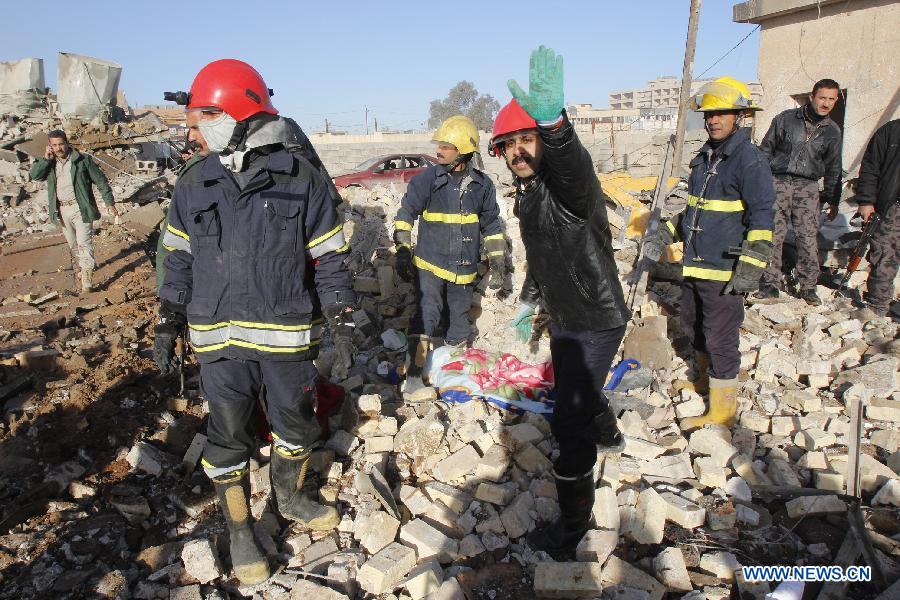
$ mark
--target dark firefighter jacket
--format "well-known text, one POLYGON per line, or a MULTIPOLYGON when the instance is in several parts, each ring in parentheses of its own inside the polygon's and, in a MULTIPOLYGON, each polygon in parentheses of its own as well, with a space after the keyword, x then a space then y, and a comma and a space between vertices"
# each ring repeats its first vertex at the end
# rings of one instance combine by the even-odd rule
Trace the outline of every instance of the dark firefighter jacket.
POLYGON ((815 124, 811 135, 807 129, 806 106, 782 112, 774 118, 760 146, 774 175, 791 175, 813 180, 817 180, 824 177, 822 197, 823 202, 835 205, 839 202, 841 194, 841 131, 837 124, 831 119, 827 117, 815 124))
POLYGON ((881 216, 885 216, 889 207, 896 202, 900 202, 900 118, 888 122, 877 130, 868 144, 861 163, 856 190, 857 203, 874 205, 876 210, 881 216))
POLYGON ((278 145, 265 159, 264 167, 241 189, 216 157, 198 164, 177 181, 168 215, 164 244, 172 249, 167 257, 165 279, 159 297, 177 304, 186 304, 190 341, 201 362, 210 362, 222 357, 255 360, 309 360, 317 355, 322 325, 320 305, 354 302, 350 276, 341 256, 347 250, 341 222, 325 181, 314 167, 301 156, 278 145))
MULTIPOLYGON (((161 225, 159 238, 157 243, 156 266, 156 271, 157 293, 159 293, 165 278, 165 260, 169 253, 174 248, 164 245, 165 233, 167 228, 168 220, 167 215, 161 225)), ((183 176, 199 162, 207 158, 207 155, 193 154, 186 162, 178 174, 179 179, 183 176)))
POLYGON ((565 113, 561 125, 553 128, 540 127, 539 132, 544 144, 542 164, 536 176, 526 183, 520 182, 516 197, 516 209, 527 257, 528 271, 520 299, 531 304, 541 303, 555 322, 566 330, 600 330, 616 328, 626 323, 631 318, 618 277, 606 211, 606 197, 595 174, 592 158, 578 139, 565 113))
POLYGON ((481 243, 503 239, 495 188, 489 177, 471 166, 462 183, 465 187, 461 195, 453 186, 451 178, 442 165, 433 165, 411 179, 394 222, 396 231, 411 231, 417 218, 421 218, 413 262, 417 268, 426 270, 443 279, 458 284, 470 284, 475 280, 481 253, 481 243))
MULTIPOLYGON (((106 206, 114 205, 114 199, 107 178, 91 157, 73 149, 70 156, 73 185, 77 204, 84 223, 90 223, 100 218, 91 184, 97 185, 106 206)), ((51 223, 59 223, 58 200, 56 193, 56 164, 55 159, 49 160, 41 157, 32 167, 29 174, 31 179, 37 181, 47 181, 48 201, 48 210, 51 223)))
POLYGON ((677 226, 667 222, 670 231, 684 243, 683 277, 726 282, 730 280, 738 258, 730 249, 740 247, 743 241, 772 241, 775 195, 773 177, 764 156, 750 140, 748 130, 741 129, 726 140, 716 152, 706 143, 690 163, 689 194, 688 207, 675 219, 677 226), (704 193, 703 186, 708 176, 708 183, 704 193))

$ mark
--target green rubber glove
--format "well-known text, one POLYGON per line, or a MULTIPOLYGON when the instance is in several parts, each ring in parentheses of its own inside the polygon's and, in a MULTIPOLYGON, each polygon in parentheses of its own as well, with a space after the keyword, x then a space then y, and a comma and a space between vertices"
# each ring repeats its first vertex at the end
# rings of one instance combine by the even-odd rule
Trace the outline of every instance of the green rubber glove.
POLYGON ((511 326, 516 329, 516 337, 520 342, 525 343, 531 338, 533 327, 535 311, 536 307, 528 304, 522 304, 518 312, 512 321, 511 326))
POLYGON ((507 85, 512 95, 527 113, 537 121, 553 121, 559 117, 564 107, 563 78, 563 58, 555 54, 552 49, 541 46, 531 54, 529 75, 530 79, 529 93, 525 93, 516 81, 512 79, 508 80, 507 85))

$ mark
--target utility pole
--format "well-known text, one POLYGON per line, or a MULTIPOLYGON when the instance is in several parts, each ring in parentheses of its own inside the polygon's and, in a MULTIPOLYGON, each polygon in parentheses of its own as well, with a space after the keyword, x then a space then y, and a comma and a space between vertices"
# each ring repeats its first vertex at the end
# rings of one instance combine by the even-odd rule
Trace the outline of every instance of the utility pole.
POLYGON ((376 134, 378 131, 378 126, 377 117, 375 117, 374 120, 374 130, 376 134))
POLYGON ((367 107, 365 107, 365 121, 366 135, 370 134, 369 133, 368 122, 368 113, 369 111, 367 107))
POLYGON ((669 177, 680 168, 682 161, 683 148, 687 115, 691 90, 692 76, 695 55, 696 39, 701 9, 701 0, 691 0, 689 20, 683 66, 683 71, 679 101, 678 119, 676 126, 674 157, 672 161, 671 168, 668 173, 662 173, 662 177, 669 177))

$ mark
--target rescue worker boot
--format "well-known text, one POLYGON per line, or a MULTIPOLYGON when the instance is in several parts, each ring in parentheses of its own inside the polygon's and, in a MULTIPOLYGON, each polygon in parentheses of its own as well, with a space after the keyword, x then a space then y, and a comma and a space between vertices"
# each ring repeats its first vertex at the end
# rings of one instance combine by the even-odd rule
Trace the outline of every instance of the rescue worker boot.
POLYGON ((82 292, 90 292, 92 289, 92 279, 93 269, 86 268, 82 270, 80 275, 81 287, 82 292))
POLYGON ((811 288, 807 289, 798 291, 798 297, 803 300, 809 305, 814 306, 821 306, 822 303, 820 298, 818 296, 815 289, 811 288))
POLYGON ((683 419, 680 424, 681 429, 685 430, 698 429, 709 423, 718 424, 730 427, 734 422, 737 409, 737 390, 738 382, 737 378, 729 379, 723 379, 709 378, 709 410, 705 415, 683 419))
POLYGON ((710 358, 709 354, 702 352, 697 352, 695 355, 697 369, 696 370, 696 377, 694 381, 682 379, 676 379, 673 383, 674 391, 677 393, 685 389, 693 391, 699 394, 704 395, 709 392, 709 376, 708 372, 710 364, 710 358))
POLYGON ((757 299, 771 299, 779 297, 779 292, 778 288, 773 285, 767 284, 762 284, 759 289, 753 296, 757 299))
POLYGON ((423 335, 410 335, 408 342, 408 348, 406 364, 406 378, 401 388, 403 399, 407 402, 421 402, 432 398, 433 390, 423 382, 423 372, 428 356, 430 345, 430 337, 423 335))
POLYGON ((257 585, 270 577, 268 561, 256 543, 250 519, 249 502, 249 478, 244 476, 238 479, 223 481, 212 480, 226 523, 230 540, 230 555, 235 575, 243 585, 257 585))
POLYGON ((578 543, 587 531, 595 526, 592 514, 595 492, 594 469, 586 473, 571 477, 561 476, 554 469, 553 473, 557 490, 561 516, 554 522, 535 529, 526 537, 530 549, 545 551, 557 560, 562 560, 573 553, 578 543))
POLYGON ((625 447, 625 440, 618 427, 615 413, 611 407, 609 405, 604 411, 595 416, 589 431, 589 439, 598 446, 598 452, 609 454, 617 454, 622 452, 625 447))
POLYGON ((297 457, 286 457, 274 446, 271 453, 270 476, 273 492, 271 499, 276 512, 286 519, 294 521, 307 528, 317 531, 330 531, 340 523, 340 515, 335 508, 319 504, 306 497, 302 490, 309 462, 309 452, 297 457))

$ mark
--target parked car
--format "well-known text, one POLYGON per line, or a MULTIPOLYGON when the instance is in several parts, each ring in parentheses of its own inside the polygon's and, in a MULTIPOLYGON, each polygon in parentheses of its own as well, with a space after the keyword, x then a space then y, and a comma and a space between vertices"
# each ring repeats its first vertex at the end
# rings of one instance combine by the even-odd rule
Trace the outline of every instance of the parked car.
POLYGON ((405 183, 431 165, 438 163, 436 158, 426 154, 395 154, 381 156, 367 160, 359 165, 351 172, 334 178, 334 183, 337 188, 359 186, 369 189, 378 184, 405 183))

